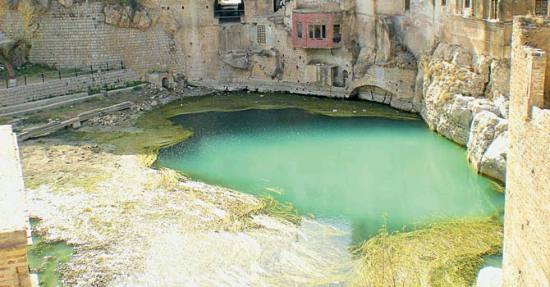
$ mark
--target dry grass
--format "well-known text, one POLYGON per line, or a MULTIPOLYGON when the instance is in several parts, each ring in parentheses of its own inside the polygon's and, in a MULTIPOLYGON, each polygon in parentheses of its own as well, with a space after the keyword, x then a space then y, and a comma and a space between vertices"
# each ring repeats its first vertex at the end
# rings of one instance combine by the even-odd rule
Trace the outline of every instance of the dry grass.
POLYGON ((261 208, 256 212, 268 215, 288 221, 294 224, 301 224, 302 217, 298 215, 297 211, 294 206, 290 203, 283 203, 278 201, 271 197, 265 197, 260 199, 261 203, 262 203, 261 208))
POLYGON ((495 219, 478 219, 459 220, 448 222, 431 224, 424 228, 415 231, 391 234, 383 230, 376 236, 366 242, 355 251, 361 256, 360 264, 356 268, 357 276, 351 286, 471 286, 483 261, 481 256, 499 253, 502 245, 502 225, 495 219))
POLYGON ((185 179, 183 175, 174 170, 165 168, 161 168, 155 176, 152 176, 151 180, 146 183, 145 189, 161 189, 165 191, 174 191, 178 190, 179 183, 185 179))
POLYGON ((48 185, 55 189, 83 188, 83 190, 90 191, 94 190, 96 185, 111 178, 114 174, 110 171, 116 169, 115 164, 108 161, 109 155, 105 153, 96 147, 88 145, 73 145, 56 140, 52 141, 47 141, 43 143, 40 141, 31 141, 21 146, 21 152, 25 184, 27 188, 35 189, 43 185, 48 185))

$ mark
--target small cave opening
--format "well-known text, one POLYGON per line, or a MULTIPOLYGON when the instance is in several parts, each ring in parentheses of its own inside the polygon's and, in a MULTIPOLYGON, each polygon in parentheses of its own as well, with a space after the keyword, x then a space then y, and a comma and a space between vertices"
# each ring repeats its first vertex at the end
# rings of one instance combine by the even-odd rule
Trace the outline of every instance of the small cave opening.
POLYGON ((169 90, 171 87, 170 82, 167 77, 163 77, 165 78, 162 78, 162 80, 161 84, 163 88, 169 90))

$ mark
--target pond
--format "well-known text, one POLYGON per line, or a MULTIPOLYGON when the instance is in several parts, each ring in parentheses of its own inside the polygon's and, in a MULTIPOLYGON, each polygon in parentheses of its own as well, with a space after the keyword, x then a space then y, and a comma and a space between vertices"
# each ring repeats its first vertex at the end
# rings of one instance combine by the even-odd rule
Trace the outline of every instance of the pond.
POLYGON ((370 117, 334 117, 310 113, 297 109, 250 110, 243 111, 194 113, 176 116, 171 120, 194 132, 193 137, 160 152, 157 165, 181 171, 193 179, 261 196, 270 196, 280 201, 292 203, 300 214, 322 220, 344 222, 352 228, 352 238, 357 242, 372 236, 384 225, 390 230, 398 230, 438 219, 499 215, 503 212, 504 196, 494 190, 494 183, 476 174, 468 165, 464 149, 429 130, 421 120, 399 120, 370 117))

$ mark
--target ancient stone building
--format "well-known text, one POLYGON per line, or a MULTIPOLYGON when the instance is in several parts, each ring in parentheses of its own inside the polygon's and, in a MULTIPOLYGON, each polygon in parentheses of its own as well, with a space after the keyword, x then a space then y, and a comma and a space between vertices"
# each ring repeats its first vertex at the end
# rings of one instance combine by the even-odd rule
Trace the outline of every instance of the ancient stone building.
POLYGON ((539 19, 517 18, 514 23, 513 40, 510 118, 510 143, 508 157, 507 187, 505 219, 504 262, 504 286, 550 286, 550 231, 547 227, 550 217, 550 96, 550 90, 548 85, 550 81, 550 63, 549 59, 550 43, 547 39, 550 35, 550 22, 539 19))

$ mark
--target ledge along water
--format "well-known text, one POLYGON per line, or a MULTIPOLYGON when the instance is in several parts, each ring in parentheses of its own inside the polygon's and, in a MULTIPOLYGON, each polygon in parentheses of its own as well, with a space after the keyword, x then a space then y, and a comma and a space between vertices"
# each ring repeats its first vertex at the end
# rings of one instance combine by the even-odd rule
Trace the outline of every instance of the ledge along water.
POLYGON ((312 215, 319 220, 347 223, 351 227, 353 241, 359 242, 373 235, 384 225, 390 230, 398 230, 435 220, 481 216, 502 215, 504 200, 503 194, 496 192, 491 181, 478 175, 469 167, 465 158, 465 150, 429 130, 421 120, 398 120, 368 117, 334 117, 309 113, 296 109, 276 109, 272 110, 250 110, 230 112, 208 112, 180 115, 172 118, 173 121, 193 131, 193 136, 180 144, 161 150, 157 165, 178 170, 194 179, 261 196, 271 196, 280 201, 292 203, 301 215, 312 215))

